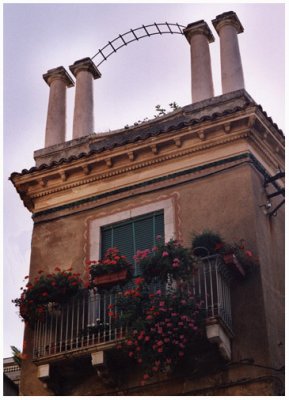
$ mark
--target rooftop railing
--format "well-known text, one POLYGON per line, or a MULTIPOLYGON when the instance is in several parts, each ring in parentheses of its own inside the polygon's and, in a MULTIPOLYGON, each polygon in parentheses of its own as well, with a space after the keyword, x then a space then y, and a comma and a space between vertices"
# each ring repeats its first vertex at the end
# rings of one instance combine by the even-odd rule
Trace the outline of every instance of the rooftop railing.
MULTIPOLYGON (((116 342, 122 340, 128 331, 125 326, 116 327, 108 309, 109 304, 116 304, 116 293, 101 294, 95 293, 91 290, 83 290, 81 294, 65 304, 57 305, 52 304, 42 321, 38 321, 34 330, 34 341, 33 356, 34 362, 63 356, 69 353, 81 353, 104 349, 115 346, 116 342)), ((221 258, 217 256, 202 258, 193 280, 193 291, 202 301, 208 320, 219 321, 232 335, 231 301, 230 296, 230 276, 221 258)))

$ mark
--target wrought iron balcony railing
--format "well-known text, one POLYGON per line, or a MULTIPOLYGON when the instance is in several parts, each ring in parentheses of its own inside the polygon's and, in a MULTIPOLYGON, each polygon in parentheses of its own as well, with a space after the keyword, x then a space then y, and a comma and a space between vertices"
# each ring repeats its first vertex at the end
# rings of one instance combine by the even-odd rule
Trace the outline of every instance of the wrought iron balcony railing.
MULTIPOLYGON (((108 311, 109 304, 115 304, 117 294, 98 294, 84 289, 81 295, 64 304, 57 308, 53 307, 47 312, 43 321, 38 321, 34 330, 34 338, 33 359, 38 362, 61 357, 70 353, 84 353, 108 348, 115 345, 116 341, 123 339, 127 332, 127 327, 115 327, 114 322, 108 311)), ((210 256, 202 259, 194 279, 194 293, 201 298, 209 321, 219 321, 231 335, 232 332, 231 303, 230 296, 230 276, 220 256, 210 256)))

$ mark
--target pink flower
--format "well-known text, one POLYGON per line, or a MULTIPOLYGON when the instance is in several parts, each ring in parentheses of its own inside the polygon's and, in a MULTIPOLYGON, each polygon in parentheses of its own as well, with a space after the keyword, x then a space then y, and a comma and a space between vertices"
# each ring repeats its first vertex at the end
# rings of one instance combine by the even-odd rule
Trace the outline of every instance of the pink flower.
POLYGON ((164 307, 165 306, 165 302, 164 301, 160 301, 159 305, 160 307, 164 307))
POLYGON ((144 374, 143 379, 145 380, 149 379, 149 375, 148 374, 144 374))
POLYGON ((163 344, 163 340, 162 342, 161 340, 157 342, 157 346, 162 346, 163 344))
POLYGON ((163 251, 162 256, 162 257, 166 257, 170 255, 169 254, 167 251, 163 251))
POLYGON ((141 285, 143 283, 144 279, 144 278, 139 277, 134 280, 134 281, 137 286, 141 285))
POLYGON ((163 348, 161 347, 159 347, 158 350, 159 353, 162 353, 163 352, 163 348))
POLYGON ((150 336, 145 336, 145 341, 148 342, 150 340, 150 336))
POLYGON ((152 315, 148 315, 146 318, 146 320, 152 320, 153 318, 153 316, 152 315))
POLYGON ((127 345, 131 346, 133 343, 131 340, 127 340, 126 344, 127 342, 127 345))
POLYGON ((134 353, 132 352, 130 352, 128 353, 129 357, 133 357, 134 355, 134 353))

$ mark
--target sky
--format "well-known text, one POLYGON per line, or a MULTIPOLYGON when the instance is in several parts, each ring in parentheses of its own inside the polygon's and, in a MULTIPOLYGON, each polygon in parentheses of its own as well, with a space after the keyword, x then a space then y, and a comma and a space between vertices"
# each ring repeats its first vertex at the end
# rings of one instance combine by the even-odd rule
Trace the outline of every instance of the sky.
MULTIPOLYGON (((11 357, 10 344, 22 349, 23 325, 11 300, 19 296, 24 277, 29 271, 31 237, 33 224, 30 212, 26 209, 9 179, 10 173, 34 166, 33 152, 44 147, 45 128, 49 89, 41 76, 50 69, 63 65, 67 70, 75 61, 85 57, 93 57, 97 51, 120 34, 143 25, 166 22, 184 25, 203 19, 208 23, 215 37, 215 42, 210 45, 215 95, 221 95, 221 80, 219 52, 219 40, 211 22, 217 15, 227 11, 235 11, 244 27, 244 32, 238 36, 245 80, 246 90, 284 132, 285 124, 285 4, 257 3, 189 3, 98 3, 80 4, 76 3, 26 4, 4 3, 3 10, 4 29, 3 40, 3 156, 4 164, 3 180, 4 218, 3 243, 3 290, 4 328, 3 357, 11 357)), ((102 77, 94 82, 94 106, 95 132, 107 132, 156 115, 155 107, 157 103, 169 111, 169 103, 176 102, 180 107, 191 103, 190 51, 188 43, 184 36, 166 34, 142 39, 119 50, 99 67, 102 77)), ((72 139, 72 129, 74 89, 69 89, 67 95, 67 140, 72 139)))

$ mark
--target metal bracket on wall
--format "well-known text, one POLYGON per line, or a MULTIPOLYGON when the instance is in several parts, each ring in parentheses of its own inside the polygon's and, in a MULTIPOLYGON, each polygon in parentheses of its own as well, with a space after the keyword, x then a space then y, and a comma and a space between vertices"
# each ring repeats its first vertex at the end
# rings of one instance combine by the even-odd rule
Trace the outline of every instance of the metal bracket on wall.
POLYGON ((263 186, 265 190, 265 193, 267 200, 265 204, 259 206, 259 207, 264 208, 264 213, 270 217, 275 216, 277 216, 277 212, 282 206, 285 202, 285 187, 280 187, 276 181, 280 179, 285 177, 285 172, 280 170, 280 167, 278 171, 275 175, 271 177, 267 177, 265 178, 263 186), (270 210, 272 206, 272 204, 271 199, 280 195, 284 197, 278 205, 273 208, 273 210, 270 210), (273 185, 274 189, 276 189, 276 190, 270 193, 266 192, 269 185, 273 185))

